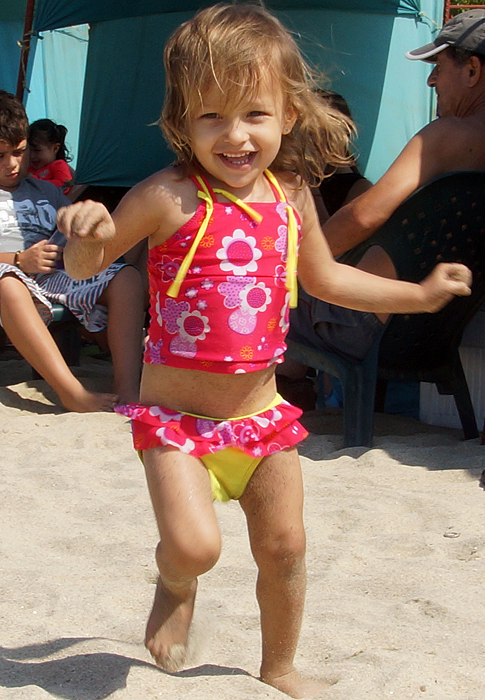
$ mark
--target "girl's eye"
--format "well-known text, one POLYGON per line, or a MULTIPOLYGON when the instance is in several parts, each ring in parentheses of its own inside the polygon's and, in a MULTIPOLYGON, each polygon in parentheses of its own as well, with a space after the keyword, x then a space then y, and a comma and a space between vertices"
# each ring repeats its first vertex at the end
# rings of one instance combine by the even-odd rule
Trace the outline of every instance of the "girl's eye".
POLYGON ((249 113, 249 117, 256 117, 265 116, 265 113, 262 111, 255 110, 249 113))
POLYGON ((218 114, 216 113, 206 113, 201 116, 201 119, 214 119, 218 117, 218 114))

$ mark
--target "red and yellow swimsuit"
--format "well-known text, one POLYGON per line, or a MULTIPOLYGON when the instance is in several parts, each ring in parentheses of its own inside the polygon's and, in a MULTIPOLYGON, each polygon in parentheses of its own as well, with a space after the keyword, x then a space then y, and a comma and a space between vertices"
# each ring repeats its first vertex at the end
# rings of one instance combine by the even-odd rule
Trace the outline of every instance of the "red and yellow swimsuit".
MULTIPOLYGON (((299 222, 273 173, 264 171, 275 194, 275 202, 248 205, 223 190, 213 190, 202 175, 192 177, 202 201, 193 217, 164 243, 150 250, 148 265, 150 289, 150 327, 144 357, 145 362, 219 373, 242 373, 260 370, 283 361, 290 305, 295 307, 297 298, 296 269, 299 222), (222 194, 230 203, 218 202, 215 194, 222 194)), ((297 421, 302 412, 279 398, 264 411, 256 415, 218 421, 202 416, 192 416, 158 407, 134 406, 118 407, 117 411, 132 418, 135 449, 142 450, 159 445, 171 445, 202 458, 229 447, 240 450, 257 463, 264 456, 294 445, 308 434, 297 421)))

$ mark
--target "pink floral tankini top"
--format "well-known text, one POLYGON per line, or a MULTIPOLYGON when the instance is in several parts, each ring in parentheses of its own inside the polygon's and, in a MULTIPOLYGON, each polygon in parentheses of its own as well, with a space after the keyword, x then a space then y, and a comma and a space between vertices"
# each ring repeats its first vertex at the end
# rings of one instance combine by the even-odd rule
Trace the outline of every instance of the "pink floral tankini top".
POLYGON ((275 194, 275 202, 248 205, 224 190, 212 189, 202 174, 192 177, 202 201, 193 217, 164 243, 150 250, 148 264, 150 295, 150 325, 144 358, 145 362, 220 373, 241 373, 259 370, 282 361, 286 346, 284 340, 288 329, 289 307, 295 306, 297 298, 296 263, 300 223, 272 172, 264 171, 275 194), (230 202, 222 203, 216 200, 216 193, 222 194, 230 202))

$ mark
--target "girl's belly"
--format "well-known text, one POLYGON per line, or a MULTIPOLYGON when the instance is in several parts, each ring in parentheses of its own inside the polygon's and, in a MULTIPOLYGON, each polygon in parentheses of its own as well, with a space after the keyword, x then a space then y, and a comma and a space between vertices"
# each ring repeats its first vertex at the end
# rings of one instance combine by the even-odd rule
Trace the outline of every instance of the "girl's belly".
POLYGON ((144 405, 154 405, 213 418, 232 418, 259 412, 265 409, 274 398, 276 391, 273 366, 260 371, 243 374, 223 374, 176 368, 164 365, 144 364, 141 383, 140 402, 144 405))

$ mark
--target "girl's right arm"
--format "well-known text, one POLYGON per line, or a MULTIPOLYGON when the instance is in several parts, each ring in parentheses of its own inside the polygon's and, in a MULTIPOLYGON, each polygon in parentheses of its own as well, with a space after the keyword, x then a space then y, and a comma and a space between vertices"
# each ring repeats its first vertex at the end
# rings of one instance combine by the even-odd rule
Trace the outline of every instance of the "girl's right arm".
POLYGON ((123 198, 111 217, 106 207, 100 203, 88 200, 61 208, 58 212, 57 226, 65 235, 68 241, 64 251, 64 262, 66 271, 74 278, 85 279, 98 273, 116 260, 141 240, 149 236, 154 244, 159 244, 179 228, 180 207, 176 207, 176 199, 172 190, 172 178, 163 171, 134 186, 123 198))
POLYGON ((414 313, 433 312, 439 310, 455 295, 466 296, 470 294, 471 274, 466 266, 456 263, 441 263, 419 284, 380 277, 335 261, 320 227, 312 196, 306 188, 297 192, 297 205, 302 223, 302 238, 299 252, 298 277, 305 291, 310 295, 333 304, 361 311, 368 311, 376 313, 414 313))

